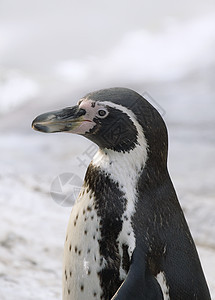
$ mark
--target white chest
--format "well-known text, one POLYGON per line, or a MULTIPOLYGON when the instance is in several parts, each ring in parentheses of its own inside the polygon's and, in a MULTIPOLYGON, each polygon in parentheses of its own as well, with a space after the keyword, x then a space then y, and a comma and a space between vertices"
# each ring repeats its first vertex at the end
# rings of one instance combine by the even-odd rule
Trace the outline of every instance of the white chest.
MULTIPOLYGON (((136 191, 136 184, 140 173, 146 159, 146 155, 139 157, 138 148, 128 155, 126 154, 122 157, 121 153, 117 154, 110 151, 107 156, 105 152, 98 151, 92 162, 92 168, 99 168, 104 177, 100 177, 93 172, 90 177, 93 181, 92 186, 96 194, 96 200, 100 207, 100 214, 98 215, 95 206, 94 194, 90 192, 87 188, 83 191, 72 210, 67 231, 67 234, 64 251, 63 280, 63 300, 86 300, 103 299, 102 295, 105 289, 109 289, 104 285, 104 281, 100 281, 99 274, 106 267, 115 264, 115 258, 117 261, 119 274, 118 277, 118 282, 123 281, 126 276, 126 270, 123 254, 126 248, 127 254, 127 263, 131 258, 135 245, 135 237, 131 222, 131 218, 135 211, 136 191), (115 209, 119 205, 117 195, 121 195, 126 206, 123 205, 123 211, 119 217, 115 216, 115 220, 122 225, 114 238, 114 248, 117 254, 114 259, 108 257, 108 255, 102 256, 101 253, 104 253, 104 243, 100 252, 101 239, 109 249, 113 244, 108 244, 109 233, 104 238, 104 231, 101 227, 101 211, 108 210, 115 215, 115 209), (104 204, 101 200, 99 192, 103 197, 104 204), (105 187, 105 179, 106 176, 108 179, 105 187), (112 204, 112 210, 109 209, 112 204), (112 194, 112 198, 108 199, 112 194)), ((106 234, 109 229, 106 217, 106 234)), ((108 218, 111 218, 111 214, 108 214, 108 218)))
POLYGON ((64 250, 63 277, 63 300, 76 299, 80 300, 89 299, 100 299, 101 291, 98 274, 101 268, 101 258, 99 252, 99 245, 98 241, 100 238, 100 232, 99 227, 100 219, 97 215, 93 205, 93 198, 90 198, 90 194, 85 192, 81 197, 81 201, 77 201, 72 210, 68 226, 64 250))
MULTIPOLYGON (((102 291, 99 273, 107 266, 107 260, 101 255, 100 250, 101 230, 100 225, 101 217, 98 216, 94 206, 94 199, 91 193, 86 190, 80 196, 80 198, 74 206, 72 210, 68 226, 64 250, 63 275, 63 300, 102 299, 103 289, 102 291)), ((118 237, 116 242, 118 246, 118 253, 121 260, 119 270, 120 280, 124 280, 126 276, 126 272, 123 268, 123 246, 127 244, 128 254, 130 259, 135 246, 134 237, 130 223, 130 216, 128 213, 125 221, 126 210, 122 216, 123 224, 122 229, 118 237)))

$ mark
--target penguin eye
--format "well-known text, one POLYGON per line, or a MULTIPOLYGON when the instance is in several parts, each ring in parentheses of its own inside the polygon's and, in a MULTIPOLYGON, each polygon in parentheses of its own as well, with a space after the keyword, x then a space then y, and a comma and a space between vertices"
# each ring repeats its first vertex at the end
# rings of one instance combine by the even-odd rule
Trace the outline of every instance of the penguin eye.
POLYGON ((98 115, 101 117, 105 117, 107 115, 107 111, 103 109, 99 109, 98 111, 98 115))

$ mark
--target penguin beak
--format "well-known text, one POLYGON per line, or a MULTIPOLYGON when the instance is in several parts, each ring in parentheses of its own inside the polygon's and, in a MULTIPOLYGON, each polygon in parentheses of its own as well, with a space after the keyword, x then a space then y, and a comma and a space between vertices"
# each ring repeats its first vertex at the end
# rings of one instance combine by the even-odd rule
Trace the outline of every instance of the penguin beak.
POLYGON ((90 122, 90 120, 85 120, 84 116, 87 112, 83 109, 81 109, 76 105, 77 106, 65 108, 61 110, 45 113, 38 116, 34 119, 32 123, 32 127, 33 129, 41 132, 50 133, 59 132, 63 132, 67 131, 68 132, 77 133, 76 130, 83 122, 90 122))

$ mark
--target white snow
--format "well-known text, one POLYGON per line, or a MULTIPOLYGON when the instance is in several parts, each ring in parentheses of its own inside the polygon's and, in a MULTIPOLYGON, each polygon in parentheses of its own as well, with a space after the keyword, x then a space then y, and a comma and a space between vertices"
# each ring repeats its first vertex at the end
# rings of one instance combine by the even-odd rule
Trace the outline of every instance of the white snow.
POLYGON ((10 112, 15 109, 22 105, 26 102, 38 96, 39 92, 39 86, 36 81, 32 79, 28 76, 17 70, 9 69, 4 69, 0 67, 0 115, 5 113, 10 112))
POLYGON ((182 23, 170 18, 166 20, 165 24, 158 30, 152 31, 145 29, 131 31, 124 34, 111 50, 101 55, 96 58, 88 57, 82 60, 71 60, 60 62, 56 65, 55 73, 57 77, 71 82, 82 81, 86 79, 91 80, 95 75, 105 82, 107 80, 117 81, 138 82, 143 80, 150 81, 158 81, 175 80, 194 72, 200 68, 204 68, 215 63, 215 59, 214 55, 215 49, 215 14, 208 14, 207 16, 182 23))

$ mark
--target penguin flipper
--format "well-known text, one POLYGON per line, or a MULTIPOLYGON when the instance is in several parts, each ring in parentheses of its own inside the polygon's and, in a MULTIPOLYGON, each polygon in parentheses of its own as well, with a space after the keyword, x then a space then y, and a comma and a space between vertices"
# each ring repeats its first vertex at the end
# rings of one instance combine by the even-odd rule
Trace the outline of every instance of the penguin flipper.
POLYGON ((160 286, 155 278, 146 267, 145 254, 141 249, 135 248, 132 256, 132 260, 128 274, 126 278, 116 293, 111 300, 131 300, 129 299, 136 300, 159 300, 163 299, 163 295, 160 286))

